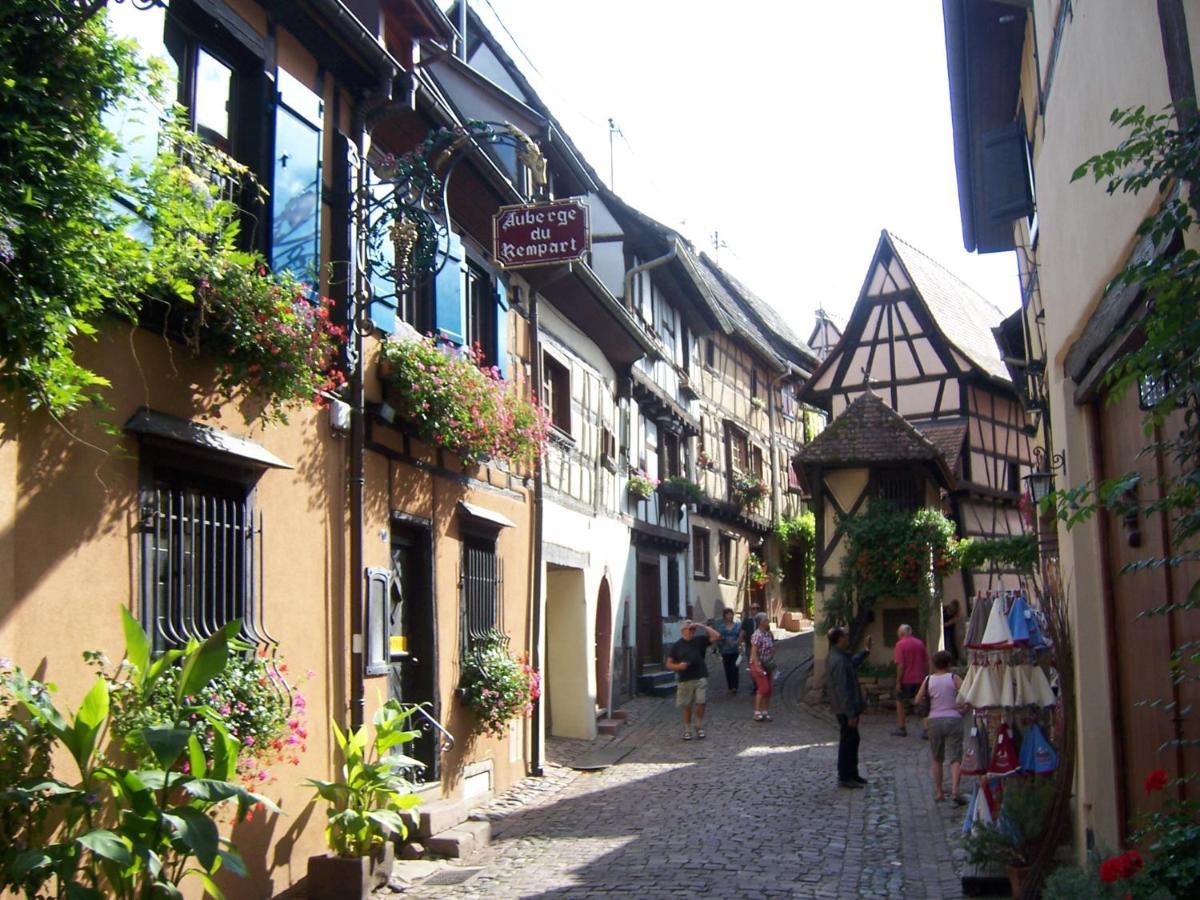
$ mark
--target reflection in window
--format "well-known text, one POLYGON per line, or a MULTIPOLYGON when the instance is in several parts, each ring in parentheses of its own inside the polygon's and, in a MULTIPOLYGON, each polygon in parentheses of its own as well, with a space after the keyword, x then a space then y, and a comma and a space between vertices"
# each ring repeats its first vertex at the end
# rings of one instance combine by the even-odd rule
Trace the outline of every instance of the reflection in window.
POLYGON ((193 105, 196 131, 202 139, 226 153, 232 153, 231 100, 233 81, 233 71, 202 48, 197 50, 193 105))
POLYGON ((321 107, 320 98, 281 69, 278 73, 279 101, 276 114, 274 178, 272 188, 272 267, 276 272, 289 271, 296 277, 308 280, 315 286, 319 283, 321 107))

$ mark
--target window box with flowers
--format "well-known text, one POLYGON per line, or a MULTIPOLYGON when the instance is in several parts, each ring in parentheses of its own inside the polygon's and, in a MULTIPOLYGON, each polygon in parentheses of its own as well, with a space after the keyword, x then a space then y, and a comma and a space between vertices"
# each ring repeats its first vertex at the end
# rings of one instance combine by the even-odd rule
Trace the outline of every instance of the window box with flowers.
POLYGON ((532 705, 540 696, 541 676, 528 662, 526 657, 515 658, 508 652, 508 636, 493 629, 484 637, 473 642, 463 662, 459 696, 475 714, 485 732, 497 736, 503 735, 509 723, 518 718, 532 714, 532 705))
POLYGON ((766 409, 766 404, 763 398, 756 396, 750 399, 750 405, 755 411, 764 412, 766 409))
POLYGON ((652 496, 659 485, 659 481, 650 477, 640 470, 630 471, 627 482, 627 490, 630 496, 638 500, 645 500, 652 496))
POLYGON ((427 337, 386 341, 380 349, 382 367, 389 385, 388 400, 400 418, 408 423, 420 438, 456 453, 466 465, 492 458, 503 459, 510 464, 531 467, 545 449, 548 430, 544 412, 512 384, 504 381, 495 367, 481 368, 479 353, 427 337))
POLYGON ((680 476, 671 476, 660 483, 657 488, 658 493, 664 500, 680 504, 694 504, 700 502, 703 498, 703 491, 699 485, 687 478, 680 476))
POLYGON ((732 495, 734 501, 743 507, 750 507, 761 501, 767 495, 767 488, 765 482, 756 476, 746 473, 734 473, 732 484, 732 495))
POLYGON ((752 590, 761 590, 766 587, 770 579, 770 574, 762 559, 753 553, 748 557, 746 578, 747 586, 752 590))

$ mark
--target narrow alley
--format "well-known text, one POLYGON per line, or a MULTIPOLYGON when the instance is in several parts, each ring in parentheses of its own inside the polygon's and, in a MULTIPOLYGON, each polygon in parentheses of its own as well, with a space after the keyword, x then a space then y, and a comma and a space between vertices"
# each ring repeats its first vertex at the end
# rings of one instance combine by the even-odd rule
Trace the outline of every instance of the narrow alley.
POLYGON ((639 697, 628 706, 629 720, 621 733, 592 742, 552 740, 545 778, 527 780, 478 811, 492 822, 492 845, 464 862, 399 864, 391 885, 375 894, 379 900, 399 893, 415 897, 659 897, 695 895, 757 897, 960 897, 961 853, 952 837, 962 819, 962 810, 949 803, 935 803, 929 778, 927 746, 919 737, 891 738, 892 717, 875 713, 863 721, 862 761, 870 784, 862 791, 837 789, 835 775, 837 727, 829 712, 802 704, 802 686, 812 667, 812 632, 779 641, 780 672, 773 704, 774 722, 755 723, 745 680, 738 696, 728 696, 716 657, 710 664, 710 701, 706 740, 683 742, 677 711, 669 698, 639 697), (616 759, 598 772, 571 769, 585 757, 616 759))

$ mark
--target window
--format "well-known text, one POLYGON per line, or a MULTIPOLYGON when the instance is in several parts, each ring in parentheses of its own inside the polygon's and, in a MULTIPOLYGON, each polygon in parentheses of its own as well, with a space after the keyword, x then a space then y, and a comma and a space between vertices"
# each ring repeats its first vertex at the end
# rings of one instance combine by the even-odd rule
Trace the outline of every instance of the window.
POLYGON ((271 262, 274 271, 289 271, 298 278, 308 280, 315 288, 319 286, 320 263, 321 163, 323 104, 319 96, 283 69, 277 71, 277 102, 275 126, 274 164, 271 204, 272 241, 271 262))
POLYGON ((800 493, 804 493, 804 484, 798 460, 794 459, 788 459, 785 453, 783 460, 783 465, 788 473, 788 490, 791 492, 800 493))
POLYGON ((678 557, 672 556, 667 559, 667 616, 678 617, 680 613, 680 571, 678 557))
POLYGON ((757 398, 759 393, 759 383, 758 374, 756 368, 751 367, 750 374, 750 397, 753 399, 757 398))
POLYGON ((796 388, 793 384, 784 384, 781 390, 781 411, 783 416, 793 420, 796 416, 797 405, 796 388))
POLYGON ((680 441, 678 435, 660 428, 661 439, 659 477, 664 479, 670 477, 681 475, 680 454, 680 441))
POLYGON ((483 353, 483 362, 488 365, 494 364, 497 356, 494 334, 495 326, 495 291, 492 280, 486 272, 472 263, 468 263, 465 268, 465 306, 466 312, 465 331, 467 344, 472 347, 478 347, 483 353))
POLYGON ((761 479, 764 477, 764 466, 763 451, 761 447, 755 445, 751 448, 750 465, 750 470, 752 474, 761 479))
POLYGON ((715 345, 713 339, 708 339, 705 341, 704 352, 704 364, 711 369, 715 367, 715 345))
POLYGON ((732 580, 732 573, 734 569, 733 555, 734 551, 734 540, 731 534, 720 533, 718 543, 718 574, 720 579, 727 581, 732 580))
POLYGON ((693 570, 695 578, 709 579, 711 575, 710 546, 710 533, 707 529, 696 527, 692 531, 693 570))
POLYGON ((465 534, 462 543, 461 596, 463 645, 465 649, 492 630, 501 627, 500 608, 499 602, 502 592, 502 565, 496 551, 496 541, 492 538, 471 534, 465 534))
POLYGON ((571 434, 571 393, 569 369, 549 354, 543 352, 543 390, 544 408, 551 421, 552 426, 567 435, 571 434))
POLYGON ((734 472, 746 472, 749 461, 749 443, 746 433, 731 425, 727 425, 727 435, 730 451, 730 463, 734 472))
POLYGON ((1021 484, 1020 471, 1020 464, 1015 461, 1009 461, 1005 463, 1007 483, 1005 488, 1010 492, 1017 493, 1021 493, 1023 489, 1021 484))
POLYGON ((876 479, 876 496, 891 503, 903 510, 916 510, 920 505, 920 495, 921 481, 916 472, 906 469, 886 469, 878 472, 876 479))
POLYGON ((603 464, 611 470, 615 471, 616 461, 616 439, 614 433, 606 426, 601 426, 600 446, 601 460, 603 464))
POLYGON ((257 622, 262 604, 256 593, 261 581, 259 550, 262 538, 261 523, 255 527, 251 488, 238 481, 156 465, 151 461, 143 466, 141 498, 141 620, 149 632, 155 651, 180 646, 192 638, 206 638, 234 619, 243 620, 243 634, 251 640, 262 631, 257 622))

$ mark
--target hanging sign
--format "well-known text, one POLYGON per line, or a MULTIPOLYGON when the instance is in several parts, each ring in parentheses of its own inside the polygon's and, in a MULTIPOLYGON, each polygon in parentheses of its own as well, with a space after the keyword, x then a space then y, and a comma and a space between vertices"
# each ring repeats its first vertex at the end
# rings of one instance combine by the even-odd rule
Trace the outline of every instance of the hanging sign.
POLYGON ((577 199, 566 199, 530 205, 503 206, 493 217, 493 255, 498 264, 505 269, 536 266, 568 262, 580 259, 590 250, 590 235, 587 204, 577 199))

